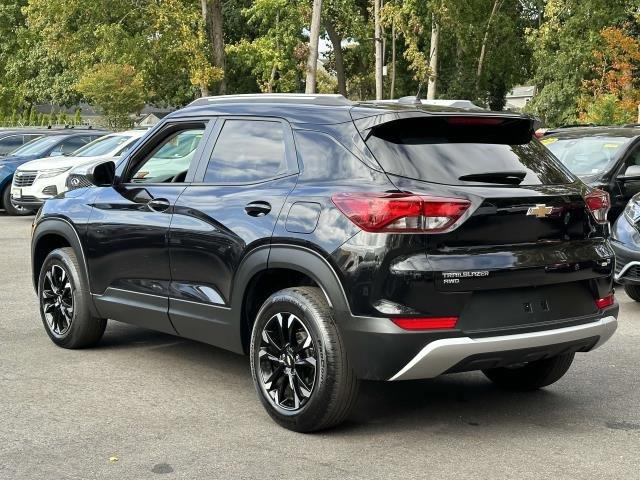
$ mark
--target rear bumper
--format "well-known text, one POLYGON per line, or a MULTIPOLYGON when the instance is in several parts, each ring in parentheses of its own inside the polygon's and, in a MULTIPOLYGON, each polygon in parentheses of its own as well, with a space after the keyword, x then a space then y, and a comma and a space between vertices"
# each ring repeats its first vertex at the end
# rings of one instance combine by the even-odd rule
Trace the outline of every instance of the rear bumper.
POLYGON ((343 312, 336 315, 346 350, 358 378, 369 380, 395 380, 431 378, 441 374, 505 366, 554 356, 565 353, 589 351, 603 344, 615 332, 619 307, 617 303, 610 307, 592 315, 549 322, 478 331, 455 329, 450 330, 412 331, 402 330, 387 318, 359 317, 343 312))
POLYGON ((522 351, 523 355, 518 359, 521 362, 544 357, 544 349, 538 350, 538 348, 559 345, 567 346, 554 354, 580 350, 583 351, 595 349, 607 341, 613 334, 617 327, 616 317, 608 316, 594 322, 568 327, 520 334, 478 338, 463 337, 437 340, 428 344, 399 371, 388 380, 392 381, 431 378, 447 372, 464 363, 465 359, 472 359, 465 365, 469 367, 474 366, 474 359, 478 359, 477 366, 491 365, 492 359, 482 354, 495 354, 493 361, 499 365, 502 360, 500 352, 509 352, 512 358, 518 358, 517 352, 522 351))

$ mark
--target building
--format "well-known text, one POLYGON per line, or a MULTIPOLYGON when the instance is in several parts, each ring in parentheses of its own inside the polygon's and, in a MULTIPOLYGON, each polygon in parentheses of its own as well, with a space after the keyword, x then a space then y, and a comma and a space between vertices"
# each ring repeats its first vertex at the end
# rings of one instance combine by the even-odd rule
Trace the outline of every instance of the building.
POLYGON ((170 113, 169 111, 154 111, 142 115, 135 120, 136 127, 151 127, 155 125, 161 121, 164 117, 170 113))
POLYGON ((508 110, 522 110, 527 104, 536 94, 536 86, 515 86, 511 91, 507 93, 506 98, 506 104, 505 108, 508 110))

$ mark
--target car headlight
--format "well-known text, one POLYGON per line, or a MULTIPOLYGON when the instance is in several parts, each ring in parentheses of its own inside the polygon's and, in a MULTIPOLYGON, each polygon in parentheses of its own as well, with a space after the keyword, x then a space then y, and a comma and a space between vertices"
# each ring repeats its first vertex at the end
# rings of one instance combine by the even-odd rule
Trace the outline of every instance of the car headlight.
POLYGON ((632 199, 627 205, 624 211, 624 216, 631 222, 629 223, 635 224, 640 221, 640 199, 632 199))
POLYGON ((65 168, 61 168, 45 170, 40 171, 38 175, 39 178, 48 178, 56 176, 61 174, 69 170, 70 166, 65 168))

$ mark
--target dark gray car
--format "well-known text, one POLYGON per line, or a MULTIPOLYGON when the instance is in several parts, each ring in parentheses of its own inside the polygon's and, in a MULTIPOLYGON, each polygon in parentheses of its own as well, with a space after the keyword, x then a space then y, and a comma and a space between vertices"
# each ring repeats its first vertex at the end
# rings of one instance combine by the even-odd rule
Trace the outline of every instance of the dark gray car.
POLYGON ((609 212, 609 218, 612 222, 617 219, 631 198, 640 191, 640 127, 575 127, 558 129, 547 133, 541 141, 572 172, 589 185, 609 192, 611 199, 611 208, 609 212))

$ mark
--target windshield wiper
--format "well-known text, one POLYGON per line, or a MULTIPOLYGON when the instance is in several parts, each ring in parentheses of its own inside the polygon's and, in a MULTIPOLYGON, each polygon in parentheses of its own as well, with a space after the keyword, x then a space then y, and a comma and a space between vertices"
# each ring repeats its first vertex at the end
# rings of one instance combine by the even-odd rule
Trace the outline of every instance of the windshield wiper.
POLYGON ((493 172, 479 173, 464 175, 458 178, 459 180, 464 181, 491 183, 514 185, 518 185, 523 181, 526 176, 526 172, 522 171, 509 171, 505 172, 493 172))

